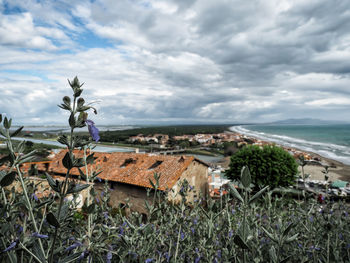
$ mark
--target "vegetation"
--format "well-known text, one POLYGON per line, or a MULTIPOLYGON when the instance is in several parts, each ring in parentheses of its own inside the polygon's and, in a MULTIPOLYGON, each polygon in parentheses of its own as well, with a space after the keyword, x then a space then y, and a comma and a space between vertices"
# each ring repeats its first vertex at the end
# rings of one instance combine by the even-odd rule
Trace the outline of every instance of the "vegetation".
MULTIPOLYGON (((19 167, 22 163, 32 160, 35 151, 24 154, 25 145, 24 141, 14 146, 12 138, 16 136, 20 129, 10 133, 11 120, 5 118, 3 122, 0 113, 0 134, 6 138, 8 155, 0 159, 0 165, 4 165, 5 169, 0 171, 0 262, 66 262, 243 262, 350 262, 350 207, 340 202, 334 204, 328 200, 321 206, 314 200, 298 202, 284 197, 274 197, 267 187, 252 195, 251 183, 254 177, 247 168, 243 168, 239 177, 242 187, 240 194, 231 184, 220 200, 213 200, 204 196, 199 198, 189 207, 186 201, 188 191, 194 191, 192 187, 185 182, 180 193, 182 198, 180 204, 172 205, 167 202, 166 193, 158 190, 158 175, 153 180, 154 189, 147 194, 154 195, 153 202, 147 205, 148 213, 147 218, 134 211, 126 217, 126 211, 108 206, 111 190, 106 182, 102 195, 96 195, 93 188, 89 189, 87 185, 97 179, 97 172, 87 170, 87 163, 94 163, 94 157, 85 153, 90 144, 74 134, 74 128, 84 124, 87 117, 86 112, 90 106, 86 106, 80 96, 82 92, 81 86, 77 78, 70 82, 74 95, 73 102, 66 96, 61 106, 71 112, 69 119, 71 130, 70 136, 63 135, 58 140, 70 149, 62 161, 68 172, 63 181, 53 180, 51 175, 45 174, 51 193, 40 197, 36 196, 37 184, 24 175, 19 167), (82 179, 86 180, 86 184, 78 184, 70 178, 71 167, 80 167, 82 179), (87 192, 87 197, 81 210, 77 209, 78 195, 84 188, 87 192), (77 147, 83 148, 84 158, 76 158, 72 150, 77 147), (15 181, 21 185, 23 191, 15 191, 15 181), (73 194, 73 200, 67 198, 68 194, 73 194)), ((90 127, 90 133, 93 140, 98 140, 97 127, 90 127)))
MULTIPOLYGON (((35 154, 38 159, 47 157, 50 153, 51 150, 56 149, 60 149, 63 147, 41 143, 33 143, 32 141, 28 140, 29 141, 25 141, 24 146, 23 153, 27 154, 28 153, 32 151, 35 151, 35 154)), ((9 150, 6 148, 0 148, 0 154, 9 154, 9 150)), ((17 147, 21 142, 22 141, 14 140, 13 141, 13 147, 17 147)))
POLYGON ((297 168, 298 166, 294 158, 287 152, 280 147, 276 146, 270 146, 268 145, 261 147, 253 145, 247 145, 237 152, 236 154, 232 155, 229 169, 226 174, 227 177, 233 180, 239 179, 241 169, 246 165, 251 171, 252 179, 252 183, 258 188, 269 186, 272 188, 279 187, 286 187, 294 184, 297 174, 297 168))
POLYGON ((127 141, 131 136, 135 136, 139 134, 148 135, 161 134, 165 134, 169 135, 169 137, 173 136, 190 135, 194 135, 200 133, 220 133, 225 131, 232 125, 180 125, 178 126, 169 126, 147 127, 139 128, 127 130, 115 131, 106 131, 100 133, 101 141, 106 142, 118 142, 127 141))

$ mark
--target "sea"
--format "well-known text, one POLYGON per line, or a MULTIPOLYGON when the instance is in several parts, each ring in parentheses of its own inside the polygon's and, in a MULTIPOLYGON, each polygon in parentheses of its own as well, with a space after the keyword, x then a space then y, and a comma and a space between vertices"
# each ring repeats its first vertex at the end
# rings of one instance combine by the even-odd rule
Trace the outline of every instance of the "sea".
POLYGON ((335 160, 350 165, 350 124, 335 124, 331 125, 243 125, 230 127, 231 131, 235 132, 267 141, 274 142, 277 144, 306 151, 313 152, 327 158, 335 160))

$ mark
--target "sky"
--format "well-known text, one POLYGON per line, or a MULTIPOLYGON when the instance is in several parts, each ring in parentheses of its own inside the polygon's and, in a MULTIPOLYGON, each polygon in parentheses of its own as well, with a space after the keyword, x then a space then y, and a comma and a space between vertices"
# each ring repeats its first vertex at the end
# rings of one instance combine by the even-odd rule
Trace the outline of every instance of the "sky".
POLYGON ((214 0, 175 0, 171 1, 123 0, 55 0, 0 0, 0 113, 12 118, 15 123, 31 125, 52 124, 67 124, 68 113, 57 107, 65 95, 73 95, 66 79, 73 79, 76 75, 84 84, 83 99, 97 108, 98 114, 89 113, 89 118, 102 125, 193 123, 229 123, 268 122, 292 118, 315 118, 325 120, 350 121, 350 0, 214 0))

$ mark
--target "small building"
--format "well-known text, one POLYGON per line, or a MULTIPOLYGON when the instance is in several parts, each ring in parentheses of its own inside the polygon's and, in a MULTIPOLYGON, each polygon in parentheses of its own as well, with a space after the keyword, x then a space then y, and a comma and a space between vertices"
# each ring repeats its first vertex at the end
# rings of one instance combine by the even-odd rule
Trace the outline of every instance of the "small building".
MULTIPOLYGON (((159 175, 159 183, 158 190, 168 192, 168 201, 175 203, 181 200, 180 194, 182 182, 185 180, 193 187, 192 191, 188 192, 187 200, 191 203, 202 194, 208 196, 208 165, 192 156, 174 156, 147 154, 127 153, 114 152, 109 153, 94 152, 94 157, 97 158, 94 165, 88 167, 103 171, 97 176, 104 181, 107 181, 111 190, 111 205, 117 207, 124 206, 127 202, 131 207, 131 211, 137 211, 143 213, 147 213, 145 206, 145 201, 152 202, 154 196, 147 196, 147 189, 153 190, 150 180, 155 183, 154 174, 159 175)), ((66 170, 62 164, 62 160, 67 151, 62 149, 51 161, 47 171, 52 174, 59 175, 65 175, 66 170)), ((95 183, 94 188, 99 193, 103 191, 104 187, 104 183, 95 183)), ((79 173, 78 168, 72 168, 71 174, 78 177, 79 173)), ((83 155, 82 151, 75 151, 75 156, 80 159, 83 155)), ((82 171, 85 171, 84 166, 82 171)))

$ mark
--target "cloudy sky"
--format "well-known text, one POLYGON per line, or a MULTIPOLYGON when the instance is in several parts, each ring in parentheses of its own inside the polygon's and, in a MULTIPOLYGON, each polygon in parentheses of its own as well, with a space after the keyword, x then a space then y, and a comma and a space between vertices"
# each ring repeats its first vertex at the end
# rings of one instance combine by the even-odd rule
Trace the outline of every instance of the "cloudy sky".
POLYGON ((91 117, 97 124, 184 123, 212 123, 263 122, 294 118, 309 118, 330 119, 350 121, 350 0, 196 0, 151 1, 145 0, 61 0, 56 1, 24 0, 0 0, 0 112, 12 117, 16 123, 31 124, 66 124, 67 114, 57 107, 64 95, 72 95, 67 80, 77 75, 84 84, 84 99, 98 107, 99 114, 91 117))

